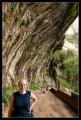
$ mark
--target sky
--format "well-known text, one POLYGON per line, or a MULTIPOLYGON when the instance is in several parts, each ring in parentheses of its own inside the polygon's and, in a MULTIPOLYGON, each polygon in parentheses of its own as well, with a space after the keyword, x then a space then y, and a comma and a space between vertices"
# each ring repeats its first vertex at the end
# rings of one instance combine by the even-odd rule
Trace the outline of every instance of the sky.
MULTIPOLYGON (((79 31, 79 19, 78 16, 68 29, 65 34, 66 36, 66 34, 69 35, 73 35, 79 31)), ((65 41, 63 48, 64 49, 66 50, 69 49, 73 50, 78 51, 78 45, 77 47, 73 44, 72 44, 67 41, 65 41)))
POLYGON ((79 28, 79 18, 78 16, 68 29, 66 33, 68 35, 73 35, 75 30, 76 34, 77 33, 79 28), (74 28, 74 31, 73 30, 74 28))

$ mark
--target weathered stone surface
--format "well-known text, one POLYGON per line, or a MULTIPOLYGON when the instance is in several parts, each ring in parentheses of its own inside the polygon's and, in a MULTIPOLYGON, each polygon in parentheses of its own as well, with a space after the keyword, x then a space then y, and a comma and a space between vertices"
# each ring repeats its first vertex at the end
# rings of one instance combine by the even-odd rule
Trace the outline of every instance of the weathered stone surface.
POLYGON ((50 2, 40 3, 42 2, 36 3, 27 3, 21 2, 23 3, 16 2, 12 3, 8 2, 3 2, 2 7, 2 20, 3 18, 2 27, 3 27, 2 32, 2 39, 3 37, 2 44, 2 51, 3 71, 3 86, 8 86, 12 84, 18 80, 23 78, 27 79, 28 83, 35 79, 39 80, 43 80, 43 77, 45 80, 45 75, 48 64, 50 60, 50 54, 51 52, 55 52, 55 50, 60 49, 63 47, 64 41, 64 34, 73 21, 74 21, 78 14, 78 3, 62 3, 54 3, 50 2))

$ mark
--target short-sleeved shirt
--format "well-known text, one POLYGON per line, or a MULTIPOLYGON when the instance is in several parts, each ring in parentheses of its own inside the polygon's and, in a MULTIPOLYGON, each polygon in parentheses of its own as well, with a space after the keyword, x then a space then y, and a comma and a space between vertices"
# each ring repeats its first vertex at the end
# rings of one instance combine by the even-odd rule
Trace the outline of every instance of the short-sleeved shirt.
POLYGON ((28 91, 24 94, 22 94, 17 91, 18 92, 16 92, 12 95, 14 95, 14 107, 13 105, 14 109, 13 112, 12 117, 32 117, 30 110, 30 99, 31 91, 28 91))

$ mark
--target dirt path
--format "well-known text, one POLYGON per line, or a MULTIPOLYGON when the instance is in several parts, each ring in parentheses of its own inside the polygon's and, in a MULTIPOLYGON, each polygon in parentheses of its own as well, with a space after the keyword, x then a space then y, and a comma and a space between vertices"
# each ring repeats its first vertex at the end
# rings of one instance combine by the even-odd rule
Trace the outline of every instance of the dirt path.
MULTIPOLYGON (((53 118, 56 117, 54 118, 60 117, 64 118, 65 117, 77 117, 77 116, 71 109, 71 107, 70 109, 68 105, 67 105, 57 97, 49 91, 48 91, 45 93, 44 93, 40 91, 36 92, 38 91, 34 92, 34 93, 37 97, 38 99, 36 104, 33 109, 33 111, 34 117, 38 118, 42 118, 42 117, 46 118, 47 116, 47 118, 51 117, 53 118)), ((8 112, 8 108, 6 108, 5 110, 4 108, 3 117, 5 117, 6 119, 8 112)))
POLYGON ((37 103, 34 108, 33 111, 34 109, 33 114, 34 112, 34 117, 77 117, 77 115, 71 110, 72 109, 68 107, 70 106, 68 106, 63 102, 59 99, 53 94, 49 91, 45 93, 39 92, 37 92, 35 93, 38 99, 37 103))

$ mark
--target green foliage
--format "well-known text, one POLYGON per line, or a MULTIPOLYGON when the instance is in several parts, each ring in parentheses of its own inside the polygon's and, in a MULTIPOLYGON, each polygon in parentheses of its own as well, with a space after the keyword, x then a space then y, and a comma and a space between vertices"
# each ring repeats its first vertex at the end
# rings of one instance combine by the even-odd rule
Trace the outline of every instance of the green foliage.
POLYGON ((16 16, 15 20, 14 18, 14 23, 15 23, 19 20, 19 16, 16 16))
POLYGON ((17 23, 19 21, 20 23, 21 19, 21 14, 19 10, 20 9, 15 9, 15 11, 13 11, 17 14, 15 14, 14 23, 13 24, 17 23))
MULTIPOLYGON (((71 87, 69 88, 76 92, 78 92, 78 86, 79 88, 78 84, 79 78, 78 80, 79 72, 79 63, 77 54, 74 52, 69 50, 69 51, 66 52, 66 57, 64 61, 63 62, 64 68, 61 72, 61 78, 62 76, 61 83, 63 84, 62 81, 63 83, 65 79, 67 85, 68 82, 68 85, 71 87)), ((64 85, 64 86, 69 87, 65 85, 64 85)))
POLYGON ((16 4, 17 3, 11 3, 10 8, 10 13, 12 14, 15 8, 16 4))
POLYGON ((71 59, 65 60, 64 63, 65 68, 63 72, 66 80, 70 83, 72 83, 73 86, 78 79, 78 75, 79 71, 78 61, 77 61, 73 58, 71 59))
POLYGON ((74 52, 71 50, 67 50, 66 55, 67 58, 72 57, 70 58, 75 57, 75 52, 74 52))
POLYGON ((66 56, 66 54, 64 50, 58 50, 54 53, 51 53, 51 59, 49 63, 48 62, 47 71, 48 78, 50 75, 50 70, 52 73, 53 69, 53 65, 54 67, 58 65, 59 65, 60 69, 64 68, 63 67, 62 64, 63 66, 63 62, 66 56))
MULTIPOLYGON (((59 51, 54 52, 56 53, 51 53, 51 58, 53 62, 51 66, 51 64, 48 64, 47 73, 49 73, 50 69, 52 70, 50 71, 53 71, 52 67, 56 62, 57 66, 58 71, 59 69, 59 75, 57 72, 57 77, 60 82, 61 85, 64 90, 64 87, 69 88, 75 92, 78 92, 79 86, 79 78, 78 80, 79 72, 79 67, 78 54, 74 51, 70 50, 64 51, 65 50, 61 50, 59 51)), ((50 74, 47 74, 48 75, 50 76, 50 74)))
POLYGON ((6 104, 7 106, 8 104, 9 96, 16 90, 16 86, 12 86, 14 87, 10 87, 4 88, 2 90, 2 102, 6 104))
POLYGON ((53 57, 54 61, 58 61, 58 63, 62 62, 65 58, 65 54, 66 55, 64 50, 59 50, 61 51, 56 51, 53 55, 53 57))
POLYGON ((76 80, 75 85, 70 85, 70 87, 74 92, 79 93, 79 81, 77 81, 76 80))
POLYGON ((79 4, 77 3, 75 4, 76 3, 72 3, 74 4, 72 8, 71 7, 70 13, 71 17, 74 17, 78 15, 78 11, 77 13, 79 4))
POLYGON ((24 20, 23 19, 20 25, 21 26, 27 27, 27 22, 24 20))
POLYGON ((68 88, 68 82, 64 79, 63 75, 59 76, 58 77, 58 78, 60 82, 61 86, 63 86, 67 88, 68 88))
POLYGON ((40 81, 32 80, 31 85, 29 87, 30 89, 36 91, 34 90, 39 90, 41 85, 41 82, 40 81))

